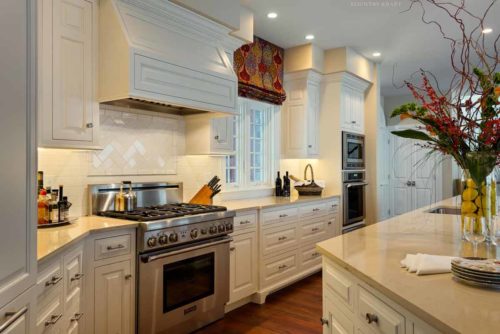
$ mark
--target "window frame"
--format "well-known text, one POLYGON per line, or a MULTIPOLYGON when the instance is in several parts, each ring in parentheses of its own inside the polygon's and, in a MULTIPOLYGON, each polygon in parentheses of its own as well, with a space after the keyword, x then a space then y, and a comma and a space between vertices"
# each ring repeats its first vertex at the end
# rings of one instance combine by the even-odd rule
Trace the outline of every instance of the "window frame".
POLYGON ((280 106, 244 98, 238 98, 238 115, 236 115, 236 140, 235 153, 227 156, 225 160, 226 192, 233 192, 263 189, 270 189, 274 187, 273 180, 274 171, 279 165, 279 159, 280 155, 279 146, 280 126, 279 121, 279 117, 280 106), (264 112, 263 137, 264 144, 263 149, 262 171, 263 175, 262 181, 256 182, 251 182, 250 177, 250 138, 251 134, 250 115, 252 109, 259 109, 264 112), (232 183, 227 183, 227 173, 229 156, 236 156, 236 182, 232 183))

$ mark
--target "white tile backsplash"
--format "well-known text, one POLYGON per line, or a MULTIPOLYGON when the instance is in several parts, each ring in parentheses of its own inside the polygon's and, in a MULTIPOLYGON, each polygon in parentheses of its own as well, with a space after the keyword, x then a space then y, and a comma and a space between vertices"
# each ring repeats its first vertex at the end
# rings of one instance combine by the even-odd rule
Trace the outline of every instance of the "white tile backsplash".
POLYGON ((45 184, 54 187, 64 185, 65 193, 73 204, 71 211, 72 216, 88 215, 88 200, 87 189, 88 184, 112 183, 130 179, 135 182, 150 182, 154 181, 183 182, 184 188, 184 200, 188 201, 213 175, 218 175, 223 179, 224 157, 200 156, 184 156, 184 120, 178 117, 116 107, 101 106, 101 143, 105 149, 97 151, 68 150, 64 149, 38 149, 38 170, 44 171, 45 184))

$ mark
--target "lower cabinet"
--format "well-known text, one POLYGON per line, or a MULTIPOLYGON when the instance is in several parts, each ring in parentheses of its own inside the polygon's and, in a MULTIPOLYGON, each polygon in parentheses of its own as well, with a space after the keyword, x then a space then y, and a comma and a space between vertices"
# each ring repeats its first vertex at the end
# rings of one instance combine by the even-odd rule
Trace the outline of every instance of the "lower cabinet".
POLYGON ((133 285, 131 281, 132 277, 131 270, 131 261, 128 260, 95 268, 94 277, 95 284, 94 291, 94 306, 95 310, 94 325, 94 333, 132 333, 131 322, 133 308, 132 307, 133 285))
POLYGON ((323 312, 323 317, 321 320, 323 324, 323 334, 351 334, 355 333, 355 326, 353 321, 347 316, 337 307, 334 304, 329 298, 325 298, 323 305, 324 305, 323 312))
POLYGON ((12 301, 0 309, 0 324, 1 328, 0 333, 5 334, 25 334, 38 333, 33 327, 35 326, 36 316, 34 311, 36 307, 35 295, 34 291, 35 287, 32 287, 20 295, 12 301))
POLYGON ((251 295, 257 291, 258 281, 257 247, 257 233, 254 229, 254 231, 233 236, 233 240, 230 246, 230 303, 240 300, 251 295))

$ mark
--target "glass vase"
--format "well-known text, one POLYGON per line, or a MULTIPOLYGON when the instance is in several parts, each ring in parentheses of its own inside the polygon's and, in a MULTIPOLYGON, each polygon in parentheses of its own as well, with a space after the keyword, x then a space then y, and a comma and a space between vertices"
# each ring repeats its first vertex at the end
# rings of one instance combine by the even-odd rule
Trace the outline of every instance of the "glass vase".
POLYGON ((489 174, 480 181, 480 187, 477 183, 471 176, 468 170, 464 171, 465 181, 462 197, 461 210, 462 232, 464 227, 464 218, 468 216, 479 218, 484 217, 486 225, 486 229, 487 233, 486 238, 486 242, 495 242, 496 238, 493 234, 495 233, 494 220, 497 213, 496 182, 494 173, 489 174))

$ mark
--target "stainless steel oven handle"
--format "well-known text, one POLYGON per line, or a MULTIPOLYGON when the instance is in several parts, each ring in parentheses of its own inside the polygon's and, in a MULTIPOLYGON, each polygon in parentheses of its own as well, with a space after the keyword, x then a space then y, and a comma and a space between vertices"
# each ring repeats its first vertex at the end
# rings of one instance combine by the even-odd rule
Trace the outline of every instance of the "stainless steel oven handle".
POLYGON ((229 237, 222 240, 220 240, 208 243, 204 243, 199 245, 178 250, 177 251, 167 252, 157 255, 148 256, 145 260, 144 262, 148 263, 156 260, 175 255, 180 254, 187 252, 217 245, 231 242, 233 239, 229 237))
POLYGON ((345 186, 348 188, 355 186, 365 186, 369 184, 366 182, 360 182, 358 183, 349 183, 345 186))

